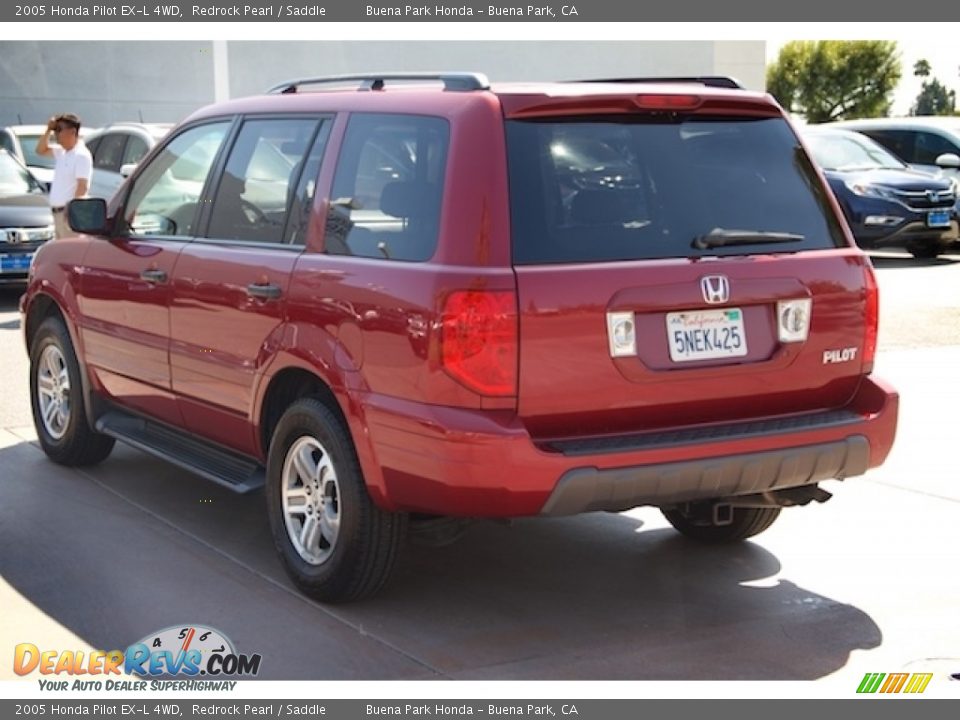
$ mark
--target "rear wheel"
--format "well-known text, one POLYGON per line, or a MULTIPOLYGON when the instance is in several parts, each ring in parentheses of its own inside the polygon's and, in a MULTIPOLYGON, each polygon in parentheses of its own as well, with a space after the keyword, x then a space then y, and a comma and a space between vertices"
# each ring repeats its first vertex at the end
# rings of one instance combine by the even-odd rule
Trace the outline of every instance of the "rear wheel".
POLYGON ((724 524, 715 524, 710 517, 683 509, 662 510, 663 514, 673 527, 682 534, 692 539, 708 544, 719 544, 737 542, 759 534, 771 526, 780 514, 780 507, 764 508, 732 507, 731 522, 724 524))
POLYGON ((30 388, 33 419, 40 444, 46 454, 55 462, 69 466, 91 465, 100 462, 110 454, 115 442, 113 438, 96 432, 88 422, 81 382, 81 373, 69 333, 59 318, 47 318, 38 329, 30 348, 30 388))
POLYGON ((267 467, 267 504, 271 529, 275 544, 291 580, 306 594, 324 602, 344 602, 372 596, 385 584, 392 570, 405 534, 406 516, 379 510, 369 497, 351 439, 337 417, 320 400, 304 399, 296 402, 281 417, 272 438, 267 467))

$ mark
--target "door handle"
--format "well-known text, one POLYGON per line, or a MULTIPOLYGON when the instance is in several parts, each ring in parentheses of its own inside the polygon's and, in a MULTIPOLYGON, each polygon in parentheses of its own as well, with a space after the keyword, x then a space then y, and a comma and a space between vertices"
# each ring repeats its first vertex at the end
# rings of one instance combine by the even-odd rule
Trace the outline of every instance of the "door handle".
POLYGON ((149 269, 141 271, 140 278, 145 281, 150 283, 157 284, 166 283, 168 277, 165 271, 157 269, 149 269))
POLYGON ((259 299, 270 300, 278 299, 282 293, 281 289, 278 285, 272 284, 249 284, 246 289, 248 296, 259 299))

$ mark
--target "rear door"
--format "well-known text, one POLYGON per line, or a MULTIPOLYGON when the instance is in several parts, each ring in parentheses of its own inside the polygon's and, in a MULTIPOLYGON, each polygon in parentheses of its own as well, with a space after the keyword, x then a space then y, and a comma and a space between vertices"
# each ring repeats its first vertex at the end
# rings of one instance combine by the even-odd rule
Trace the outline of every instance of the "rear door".
POLYGON ((859 384, 864 337, 865 257, 849 245, 823 186, 788 124, 771 110, 764 114, 712 113, 698 109, 687 112, 632 112, 507 120, 513 250, 520 314, 519 412, 535 437, 586 436, 770 417, 843 406, 859 384))

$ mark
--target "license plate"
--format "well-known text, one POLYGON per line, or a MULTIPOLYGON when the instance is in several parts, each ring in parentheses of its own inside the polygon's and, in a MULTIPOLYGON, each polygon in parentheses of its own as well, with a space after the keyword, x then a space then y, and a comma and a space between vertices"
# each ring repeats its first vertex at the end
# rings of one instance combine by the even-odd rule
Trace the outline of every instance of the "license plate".
POLYGON ((24 272, 29 270, 33 255, 31 252, 27 254, 0 255, 0 272, 4 273, 11 272, 24 272))
POLYGON ((742 312, 739 308, 727 308, 715 310, 701 310, 671 313, 666 314, 666 326, 671 360, 675 362, 685 362, 746 356, 748 352, 742 312))
POLYGON ((950 224, 950 215, 949 211, 932 211, 927 214, 926 223, 928 227, 948 227, 950 224))

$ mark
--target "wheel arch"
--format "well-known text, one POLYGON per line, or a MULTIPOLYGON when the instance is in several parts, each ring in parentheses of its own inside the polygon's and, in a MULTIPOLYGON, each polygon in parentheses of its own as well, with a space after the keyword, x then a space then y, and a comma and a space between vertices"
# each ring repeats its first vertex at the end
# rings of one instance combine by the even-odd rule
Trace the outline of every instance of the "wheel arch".
POLYGON ((55 318, 61 321, 66 329, 71 341, 80 371, 81 389, 85 401, 84 405, 88 422, 91 427, 95 427, 99 404, 88 372, 81 335, 75 318, 69 311, 63 299, 43 288, 29 297, 25 305, 23 334, 28 355, 30 354, 37 331, 48 318, 55 318))
POLYGON ((369 441, 365 423, 358 403, 351 401, 346 389, 335 390, 335 386, 313 368, 291 363, 277 371, 270 377, 260 398, 259 408, 256 412, 258 439, 263 458, 267 459, 274 429, 287 408, 300 398, 312 397, 323 403, 340 421, 352 440, 368 490, 375 503, 385 509, 392 509, 391 503, 387 502, 382 474, 369 441))

